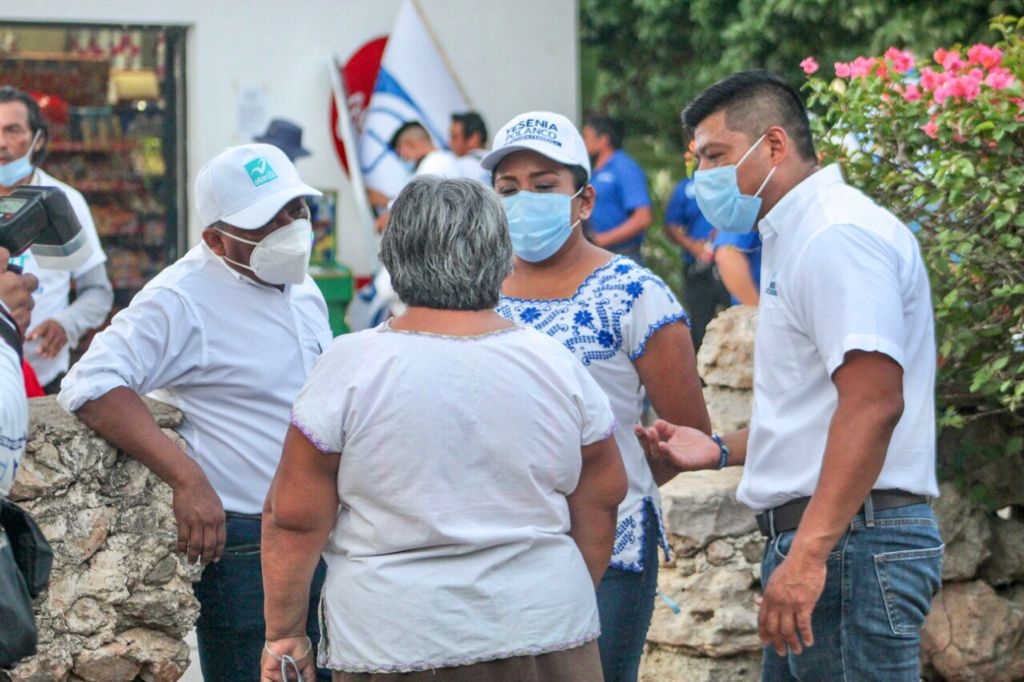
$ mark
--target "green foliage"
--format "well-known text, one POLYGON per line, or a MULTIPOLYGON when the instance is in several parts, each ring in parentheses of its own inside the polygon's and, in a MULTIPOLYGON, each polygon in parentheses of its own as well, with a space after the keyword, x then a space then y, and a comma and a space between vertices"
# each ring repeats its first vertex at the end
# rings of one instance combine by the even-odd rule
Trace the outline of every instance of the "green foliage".
MULTIPOLYGON (((859 58, 846 65, 822 67, 823 77, 810 77, 805 85, 811 108, 819 114, 814 121, 821 155, 841 163, 847 178, 911 225, 921 226, 917 234, 931 275, 940 361, 939 388, 943 426, 961 426, 966 418, 1002 413, 1017 422, 1024 422, 1024 214, 1020 210, 1024 173, 1024 20, 1001 18, 991 24, 1003 36, 993 49, 986 45, 940 49, 922 60, 892 48, 879 58, 859 58)), ((1019 452, 1019 439, 1004 445, 1019 452)))
POLYGON ((802 76, 797 65, 807 54, 814 54, 824 63, 849 60, 861 53, 877 53, 893 44, 924 53, 936 45, 996 39, 987 24, 993 15, 1020 7, 1020 0, 727 0, 580 0, 580 30, 583 68, 582 79, 584 107, 621 117, 631 135, 652 135, 671 141, 681 150, 679 112, 701 89, 732 72, 752 68, 767 68, 795 82, 802 76))

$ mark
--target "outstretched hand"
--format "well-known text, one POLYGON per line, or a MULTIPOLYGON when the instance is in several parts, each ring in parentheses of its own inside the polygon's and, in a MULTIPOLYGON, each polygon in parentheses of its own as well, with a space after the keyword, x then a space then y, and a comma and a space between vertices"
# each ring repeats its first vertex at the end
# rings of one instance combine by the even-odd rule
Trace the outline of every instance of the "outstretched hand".
POLYGON ((654 464, 671 466, 679 471, 693 471, 717 468, 720 460, 720 451, 718 445, 705 433, 697 429, 677 425, 658 419, 649 428, 638 424, 634 428, 635 433, 643 448, 648 459, 654 464))

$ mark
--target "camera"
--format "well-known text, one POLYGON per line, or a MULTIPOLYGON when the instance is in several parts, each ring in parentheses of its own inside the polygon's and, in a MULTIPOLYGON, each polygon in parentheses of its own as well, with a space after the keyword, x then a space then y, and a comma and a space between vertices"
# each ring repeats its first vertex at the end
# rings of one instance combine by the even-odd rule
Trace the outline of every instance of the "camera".
POLYGON ((92 254, 92 247, 67 197, 60 188, 25 185, 17 188, 8 196, 0 198, 0 245, 8 250, 12 256, 20 254, 29 248, 41 267, 54 270, 73 270, 83 264, 92 254))

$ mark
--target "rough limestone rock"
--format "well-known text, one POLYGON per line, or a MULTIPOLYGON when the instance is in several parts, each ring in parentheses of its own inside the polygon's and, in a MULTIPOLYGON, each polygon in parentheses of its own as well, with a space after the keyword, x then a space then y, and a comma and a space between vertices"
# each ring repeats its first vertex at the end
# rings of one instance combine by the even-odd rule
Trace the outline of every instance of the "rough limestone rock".
POLYGON ((659 591, 678 605, 680 610, 677 614, 661 600, 657 601, 647 642, 698 657, 726 658, 760 651, 754 600, 759 592, 759 566, 762 542, 756 531, 752 512, 735 500, 735 491, 741 472, 737 467, 720 471, 683 473, 661 488, 665 523, 674 558, 662 567, 659 577, 659 591))
POLYGON ((723 434, 738 430, 749 426, 752 403, 752 391, 722 386, 707 385, 702 391, 711 417, 712 428, 714 432, 723 434))
POLYGON ((997 516, 990 519, 990 526, 992 533, 992 555, 981 567, 980 575, 989 585, 1002 586, 1024 581, 1024 521, 1015 518, 1002 519, 997 516))
POLYGON ((744 390, 753 389, 753 356, 754 336, 757 319, 757 308, 752 306, 732 306, 718 315, 708 324, 705 336, 697 358, 698 372, 708 385, 718 386, 744 390))
POLYGON ((1024 679, 1024 611, 1019 604, 1001 597, 989 586, 981 581, 949 584, 936 596, 922 634, 922 659, 947 682, 1015 682, 1024 679))
MULTIPOLYGON (((94 682, 134 681, 167 682, 179 679, 188 666, 189 650, 183 640, 199 614, 188 570, 174 554, 176 536, 170 489, 142 465, 120 453, 47 397, 30 401, 30 439, 11 497, 31 512, 54 548, 54 564, 49 587, 35 602, 39 632, 39 655, 21 662, 13 671, 0 672, 0 680, 33 681, 84 680, 94 682)), ((162 428, 169 429, 180 423, 180 412, 151 401, 150 407, 162 428)))
POLYGON ((741 467, 729 467, 720 471, 687 472, 677 476, 661 488, 663 510, 666 528, 673 537, 673 543, 677 539, 684 545, 702 548, 717 538, 746 535, 756 529, 754 513, 736 500, 735 494, 742 472, 741 467))
POLYGON ((944 582, 973 579, 978 572, 979 566, 991 557, 992 547, 992 533, 988 516, 984 511, 965 498, 953 483, 943 483, 940 487, 940 496, 932 505, 938 517, 943 538, 946 545, 943 566, 942 577, 944 582))
POLYGON ((655 648, 646 653, 642 661, 639 678, 640 682, 758 682, 760 678, 760 654, 748 655, 725 658, 711 658, 691 656, 681 651, 664 648, 655 648))

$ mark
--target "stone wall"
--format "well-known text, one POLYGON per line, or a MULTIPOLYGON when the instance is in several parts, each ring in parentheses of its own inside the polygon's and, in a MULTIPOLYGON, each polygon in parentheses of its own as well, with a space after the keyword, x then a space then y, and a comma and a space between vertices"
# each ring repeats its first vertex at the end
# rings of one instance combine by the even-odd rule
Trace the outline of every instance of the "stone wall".
MULTIPOLYGON (((760 679, 760 655, 755 598, 760 592, 759 570, 763 541, 755 527, 752 513, 734 499, 741 471, 735 468, 717 472, 699 472, 679 475, 661 489, 673 559, 662 564, 658 588, 665 597, 657 599, 641 671, 642 682, 746 682, 760 679)), ((944 587, 934 601, 922 637, 923 674, 927 680, 954 682, 1011 682, 1024 679, 1024 522, 1011 514, 991 515, 962 495, 954 485, 944 484, 935 506, 946 545, 943 573, 944 587)), ((698 359, 698 368, 707 385, 705 393, 715 430, 723 433, 748 424, 752 383, 752 355, 756 308, 733 307, 719 315, 709 326, 698 359)), ((1013 488, 1019 497, 1022 482, 1019 471, 1013 488)))
MULTIPOLYGON (((189 650, 183 641, 198 613, 188 571, 174 553, 176 533, 169 488, 140 464, 119 453, 48 397, 30 401, 30 439, 11 497, 31 512, 54 547, 54 565, 49 587, 35 602, 40 634, 39 653, 8 672, 0 671, 0 680, 120 682, 125 681, 168 682, 179 679, 188 665, 189 650)), ((169 429, 180 423, 180 414, 164 405, 149 403, 161 427, 169 429)))

